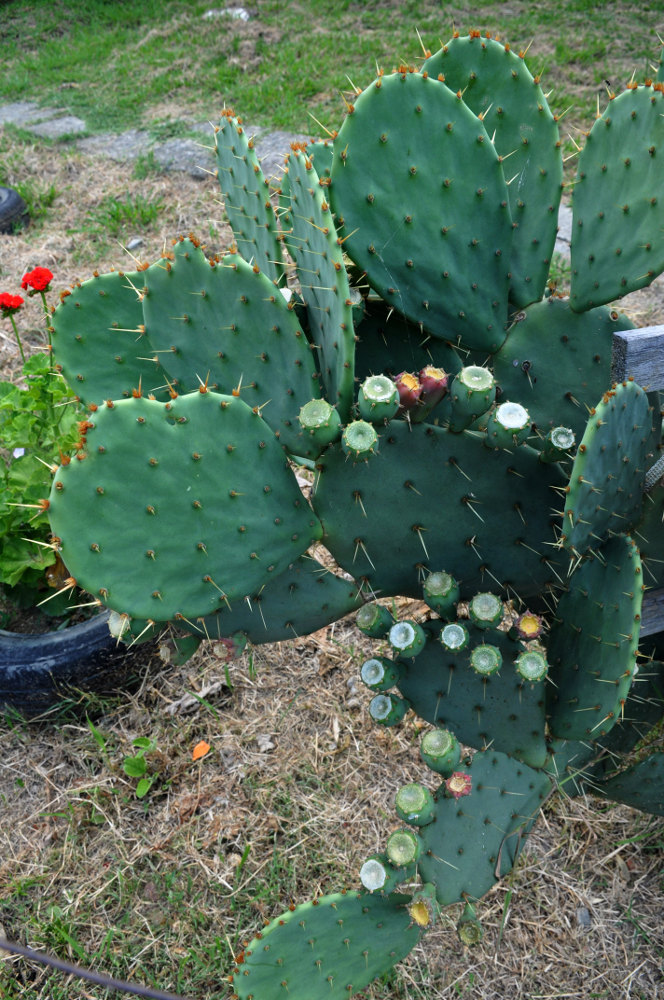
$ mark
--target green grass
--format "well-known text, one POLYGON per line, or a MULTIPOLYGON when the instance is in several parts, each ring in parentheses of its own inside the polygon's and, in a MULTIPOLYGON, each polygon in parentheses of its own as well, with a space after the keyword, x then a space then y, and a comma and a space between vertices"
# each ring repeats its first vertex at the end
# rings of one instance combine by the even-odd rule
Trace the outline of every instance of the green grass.
MULTIPOLYGON (((361 88, 371 81, 377 63, 388 71, 400 62, 416 62, 423 54, 417 31, 426 47, 434 50, 453 33, 452 20, 437 0, 303 0, 293 3, 276 0, 255 0, 248 24, 228 18, 204 20, 209 1, 101 0, 25 0, 0 7, 0 101, 30 100, 62 108, 83 118, 90 132, 115 131, 148 124, 156 115, 163 120, 165 104, 196 115, 202 121, 215 118, 224 105, 231 106, 248 121, 269 127, 320 133, 310 115, 331 127, 339 125, 343 108, 341 92, 350 88, 349 77, 361 88)), ((584 0, 546 0, 538 5, 475 3, 465 1, 455 4, 456 27, 463 32, 473 27, 498 33, 516 49, 529 46, 529 63, 553 89, 552 104, 559 112, 572 102, 583 120, 592 113, 597 95, 605 96, 605 78, 618 88, 634 72, 642 79, 659 55, 658 28, 662 28, 663 3, 636 6, 613 0, 598 5, 584 0)))

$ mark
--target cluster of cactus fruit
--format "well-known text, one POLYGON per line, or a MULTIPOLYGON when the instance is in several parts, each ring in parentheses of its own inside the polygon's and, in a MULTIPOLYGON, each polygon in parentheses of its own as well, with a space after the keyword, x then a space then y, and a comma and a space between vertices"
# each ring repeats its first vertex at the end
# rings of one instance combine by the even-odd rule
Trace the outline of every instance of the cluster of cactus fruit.
POLYGON ((664 715, 664 666, 638 643, 643 591, 660 579, 664 487, 645 478, 660 456, 660 400, 631 381, 611 386, 612 334, 633 324, 611 304, 664 271, 664 92, 657 79, 612 95, 584 139, 574 189, 570 296, 562 299, 548 284, 564 181, 560 135, 538 80, 509 46, 475 32, 452 40, 417 68, 401 66, 354 95, 339 131, 327 140, 292 147, 276 199, 240 119, 226 111, 216 131, 218 174, 236 246, 211 260, 193 238, 182 238, 151 267, 94 276, 63 297, 52 318, 53 361, 89 410, 76 453, 56 470, 48 506, 54 542, 76 583, 110 607, 118 634, 135 641, 171 622, 186 654, 201 638, 239 636, 261 643, 309 633, 351 612, 379 647, 361 669, 376 724, 395 725, 411 710, 428 723, 420 754, 431 775, 396 792, 400 827, 361 869, 361 888, 293 907, 248 943, 231 977, 236 997, 249 1000, 349 997, 406 955, 445 905, 460 904, 459 937, 468 945, 482 937, 475 904, 513 864, 543 801, 554 789, 595 794, 664 815, 664 751, 647 740, 664 715), (418 620, 397 622, 389 609, 395 595, 422 599, 418 620), (343 574, 329 571, 307 551, 315 541, 324 545, 343 574), (305 497, 293 472, 298 465, 314 472, 311 495, 305 497))

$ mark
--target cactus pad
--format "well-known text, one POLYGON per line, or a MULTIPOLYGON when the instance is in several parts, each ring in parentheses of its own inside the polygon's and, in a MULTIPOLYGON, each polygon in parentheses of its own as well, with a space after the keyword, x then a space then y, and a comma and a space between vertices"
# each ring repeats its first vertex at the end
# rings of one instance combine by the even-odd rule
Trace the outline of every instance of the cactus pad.
POLYGON ((571 260, 572 271, 570 301, 574 310, 581 311, 610 301, 649 284, 664 268, 664 200, 661 196, 662 158, 664 154, 664 94, 660 88, 634 86, 610 101, 602 115, 597 118, 579 155, 577 178, 574 190, 571 260))
POLYGON ((333 209, 343 222, 344 248, 387 302, 435 336, 453 342, 461 341, 464 347, 493 351, 504 341, 507 316, 508 266, 512 235, 507 188, 498 156, 481 122, 443 83, 407 71, 379 78, 358 96, 336 139, 333 160, 331 194, 333 209), (472 173, 466 168, 470 158, 475 166, 472 173))
POLYGON ((185 395, 167 404, 140 398, 119 401, 94 412, 82 461, 75 460, 57 470, 51 493, 49 516, 54 534, 60 539, 63 559, 77 582, 118 612, 156 621, 201 616, 253 592, 264 582, 283 571, 319 534, 319 527, 285 461, 281 446, 261 417, 239 399, 208 392, 185 395))
POLYGON ((561 543, 566 548, 581 553, 600 543, 610 532, 625 532, 638 520, 642 512, 648 447, 652 426, 652 418, 647 395, 634 381, 628 381, 605 393, 600 402, 590 412, 587 425, 573 464, 569 484, 566 488, 561 543))
POLYGON ((146 331, 156 355, 181 392, 193 391, 202 383, 227 395, 239 390, 243 400, 251 406, 264 408, 264 418, 286 445, 302 449, 298 418, 299 409, 317 393, 317 376, 312 352, 298 322, 295 312, 289 308, 282 294, 264 274, 237 255, 229 254, 218 263, 208 261, 201 249, 186 239, 175 244, 173 260, 163 260, 152 266, 145 275, 147 293, 143 301, 146 331))
POLYGON ((363 988, 406 956, 420 940, 422 929, 411 917, 407 907, 411 897, 396 894, 388 896, 350 892, 328 895, 292 908, 273 921, 246 947, 233 975, 233 985, 239 1000, 268 1000, 282 994, 290 1000, 311 1000, 314 996, 332 1000, 344 1000, 363 988))
POLYGON ((349 417, 353 399, 354 377, 354 334, 351 298, 341 244, 338 238, 327 199, 327 186, 322 186, 312 160, 306 152, 295 148, 289 157, 287 166, 292 207, 290 213, 291 229, 287 237, 288 248, 298 266, 301 290, 307 309, 310 336, 319 354, 319 365, 326 397, 338 410, 343 420, 349 417))
POLYGON ((247 135, 242 122, 230 112, 223 115, 216 133, 216 150, 219 182, 238 252, 247 262, 255 263, 267 277, 281 285, 285 284, 285 273, 281 246, 275 214, 271 203, 269 182, 265 178, 251 140, 247 135))
POLYGON ((463 767, 473 780, 470 794, 458 799, 443 796, 441 787, 436 805, 436 821, 418 830, 423 844, 418 869, 423 881, 435 883, 437 899, 443 905, 481 898, 503 875, 511 870, 542 803, 552 789, 551 781, 546 775, 495 751, 476 753, 471 764, 463 767))
POLYGON ((425 62, 422 69, 432 76, 441 76, 452 91, 461 93, 465 104, 481 119, 499 154, 504 160, 503 169, 508 180, 509 205, 515 226, 512 244, 510 298, 515 305, 522 306, 540 299, 544 293, 557 232, 558 212, 562 190, 563 172, 558 127, 537 79, 532 76, 523 59, 504 44, 473 32, 469 36, 453 38, 425 62))
POLYGON ((554 736, 570 740, 598 739, 610 731, 620 718, 634 677, 643 591, 643 575, 638 549, 629 536, 617 535, 578 568, 571 578, 569 589, 560 599, 547 644, 554 693, 550 697, 550 729, 554 736))

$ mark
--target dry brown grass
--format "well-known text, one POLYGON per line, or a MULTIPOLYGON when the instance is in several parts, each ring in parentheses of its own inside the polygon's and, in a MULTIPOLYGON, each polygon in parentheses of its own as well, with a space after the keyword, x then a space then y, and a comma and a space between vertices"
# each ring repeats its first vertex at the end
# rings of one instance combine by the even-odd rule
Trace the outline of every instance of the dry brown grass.
MULTIPOLYGON (((369 645, 346 620, 306 638, 260 647, 227 668, 213 644, 206 644, 186 666, 152 668, 133 689, 103 701, 81 697, 76 713, 55 713, 29 724, 7 720, 0 725, 0 922, 7 936, 130 978, 200 997, 226 997, 229 951, 290 902, 357 883, 357 870, 366 856, 381 847, 395 823, 393 793, 404 781, 432 779, 417 755, 418 723, 410 719, 396 729, 381 730, 367 722, 365 695, 351 682, 369 645), (121 767, 137 736, 151 736, 157 744, 149 765, 161 775, 142 803, 121 767), (204 738, 213 748, 202 760, 192 762, 192 748, 204 738), (86 710, 106 744, 102 752, 86 723, 86 710)), ((481 905, 485 941, 470 953, 457 944, 452 910, 403 964, 392 981, 366 991, 371 998, 483 998, 655 1000, 664 996, 664 929, 662 925, 664 822, 614 804, 556 798, 547 804, 513 875, 496 886, 481 905)), ((75 279, 123 262, 122 252, 88 230, 89 211, 107 193, 159 195, 165 204, 158 222, 142 234, 141 258, 153 259, 173 234, 194 230, 205 240, 210 226, 224 234, 215 183, 171 174, 135 181, 130 168, 60 149, 8 144, 3 155, 13 157, 17 182, 28 178, 56 185, 59 195, 43 226, 0 240, 1 288, 16 292, 24 271, 38 264, 53 269, 55 294, 75 279)), ((0 987, 11 1000, 104 997, 105 992, 11 959, 0 959, 0 987)), ((0 362, 6 369, 17 364, 12 341, 1 337, 0 362)), ((41 319, 35 302, 29 304, 34 345, 38 345, 41 319)))

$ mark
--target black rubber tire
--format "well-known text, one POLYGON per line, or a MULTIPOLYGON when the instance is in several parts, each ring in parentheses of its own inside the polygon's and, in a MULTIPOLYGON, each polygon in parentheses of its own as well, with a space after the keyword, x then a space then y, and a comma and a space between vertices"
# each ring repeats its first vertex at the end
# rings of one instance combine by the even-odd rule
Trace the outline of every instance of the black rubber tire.
POLYGON ((72 695, 74 691, 117 692, 119 686, 129 681, 154 655, 154 645, 146 644, 129 648, 112 637, 107 626, 108 613, 104 612, 87 621, 59 631, 40 634, 20 634, 0 630, 0 710, 10 707, 27 716, 40 714, 72 695))
POLYGON ((22 197, 13 189, 0 186, 0 233, 12 233, 17 224, 26 224, 29 219, 26 204, 22 197))

